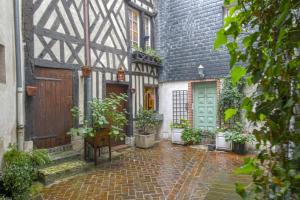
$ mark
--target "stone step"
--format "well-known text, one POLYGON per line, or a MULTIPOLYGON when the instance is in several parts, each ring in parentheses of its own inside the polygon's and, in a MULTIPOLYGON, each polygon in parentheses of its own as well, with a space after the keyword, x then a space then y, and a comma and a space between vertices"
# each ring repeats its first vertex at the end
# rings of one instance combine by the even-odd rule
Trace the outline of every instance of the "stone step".
MULTIPOLYGON (((75 159, 74 157, 70 160, 66 160, 66 158, 63 159, 58 162, 57 161, 48 166, 45 167, 38 170, 38 180, 44 184, 47 185, 51 184, 59 180, 74 176, 95 169, 95 167, 94 162, 87 162, 80 159, 75 159)), ((109 163, 109 157, 108 153, 102 153, 100 157, 98 159, 98 164, 99 168, 102 164, 106 164, 109 163)), ((128 151, 119 152, 115 151, 112 151, 112 159, 117 159, 125 153, 128 151)), ((70 152, 70 159, 72 154, 70 152)))
POLYGON ((46 167, 38 170, 38 180, 43 183, 43 184, 48 185, 55 182, 57 180, 72 176, 87 171, 93 167, 93 163, 88 163, 84 161, 80 160, 70 160, 72 161, 67 161, 46 167))
POLYGON ((69 150, 67 151, 61 151, 49 153, 50 158, 51 160, 54 164, 63 162, 73 160, 79 159, 81 158, 81 154, 80 153, 73 150, 69 150))

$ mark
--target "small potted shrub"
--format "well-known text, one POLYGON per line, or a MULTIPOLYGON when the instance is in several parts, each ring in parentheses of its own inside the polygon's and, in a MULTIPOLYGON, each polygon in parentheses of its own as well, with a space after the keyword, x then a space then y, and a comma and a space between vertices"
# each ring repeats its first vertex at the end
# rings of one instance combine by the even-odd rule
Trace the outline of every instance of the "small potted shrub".
POLYGON ((154 146, 155 142, 155 129, 158 124, 155 113, 151 110, 147 110, 143 108, 141 108, 138 113, 136 117, 136 125, 137 133, 135 136, 135 138, 136 146, 140 148, 149 148, 154 146))
POLYGON ((177 144, 184 144, 184 141, 182 140, 182 136, 184 129, 189 128, 190 128, 190 124, 189 124, 188 120, 182 119, 181 118, 180 123, 173 123, 170 125, 172 134, 172 143, 177 144))
MULTIPOLYGON (((85 143, 84 152, 84 158, 86 158, 88 149, 87 144, 89 144, 93 147, 94 151, 94 159, 96 165, 97 163, 97 159, 96 150, 104 146, 109 146, 109 155, 111 160, 111 138, 116 139, 124 140, 125 135, 124 132, 124 127, 127 122, 126 114, 127 114, 126 110, 120 110, 121 103, 127 100, 127 95, 124 94, 118 95, 113 94, 103 100, 99 99, 95 99, 89 103, 92 114, 90 119, 84 119, 79 122, 80 126, 71 128, 69 134, 76 136, 80 136, 84 139, 85 143)), ((71 109, 74 120, 78 120, 83 115, 77 106, 71 109)))
POLYGON ((181 139, 182 139, 185 145, 191 145, 198 144, 201 140, 201 131, 196 129, 190 128, 185 128, 182 133, 181 139))
POLYGON ((250 134, 244 133, 241 123, 237 123, 235 127, 231 129, 227 129, 224 133, 226 142, 227 141, 232 142, 232 151, 238 154, 246 154, 246 143, 251 142, 252 142, 256 139, 255 138, 254 136, 250 134))

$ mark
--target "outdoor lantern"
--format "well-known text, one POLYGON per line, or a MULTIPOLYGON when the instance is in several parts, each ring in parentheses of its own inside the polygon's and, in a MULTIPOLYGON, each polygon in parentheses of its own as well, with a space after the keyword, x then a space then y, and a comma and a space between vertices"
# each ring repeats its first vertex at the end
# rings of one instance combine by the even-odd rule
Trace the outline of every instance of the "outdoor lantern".
POLYGON ((204 72, 204 66, 200 65, 199 65, 198 69, 198 73, 202 79, 205 75, 204 72))
POLYGON ((125 71, 124 67, 120 67, 118 70, 117 75, 117 80, 120 81, 125 81, 125 71))

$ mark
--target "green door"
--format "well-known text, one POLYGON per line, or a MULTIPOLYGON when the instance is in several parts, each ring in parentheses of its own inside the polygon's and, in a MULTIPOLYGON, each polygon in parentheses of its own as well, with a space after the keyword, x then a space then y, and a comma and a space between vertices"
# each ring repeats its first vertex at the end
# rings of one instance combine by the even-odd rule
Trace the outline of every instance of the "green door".
POLYGON ((217 99, 216 84, 214 83, 198 83, 200 84, 195 84, 193 88, 193 99, 194 105, 193 103, 194 114, 193 112, 194 120, 194 128, 208 130, 215 130, 216 128, 217 114, 217 99))

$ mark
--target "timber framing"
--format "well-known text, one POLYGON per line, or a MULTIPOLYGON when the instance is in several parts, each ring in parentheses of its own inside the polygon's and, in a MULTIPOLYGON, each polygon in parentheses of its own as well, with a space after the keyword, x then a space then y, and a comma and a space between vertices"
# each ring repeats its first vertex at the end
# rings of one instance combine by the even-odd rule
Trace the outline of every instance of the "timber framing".
MULTIPOLYGON (((156 16, 152 0, 112 0, 110 4, 95 0, 89 0, 88 8, 89 10, 89 25, 88 23, 89 34, 88 38, 90 59, 93 98, 105 98, 107 84, 118 84, 128 86, 128 91, 129 131, 128 136, 133 136, 133 120, 140 106, 143 105, 144 87, 152 87, 158 89, 159 68, 159 64, 154 62, 149 62, 135 59, 131 51, 131 47, 129 27, 129 15, 128 11, 129 7, 136 9, 143 14, 139 16, 147 16, 151 18, 151 46, 154 46, 154 23, 152 18, 156 16), (117 82, 117 72, 120 67, 125 67, 125 81, 117 82)), ((27 0, 23 2, 23 16, 24 22, 23 27, 25 47, 25 85, 35 85, 40 79, 34 75, 36 67, 42 68, 68 70, 72 70, 72 101, 74 106, 83 107, 83 80, 81 68, 85 64, 86 58, 85 46, 87 38, 84 35, 84 29, 85 23, 83 13, 84 6, 82 0, 54 0, 50 1, 40 0, 27 0)), ((33 133, 34 129, 33 116, 34 105, 31 97, 26 97, 25 101, 26 117, 25 137, 26 141, 32 140, 33 133)), ((79 125, 77 121, 74 125, 79 125)), ((144 39, 144 33, 141 39, 144 39)), ((145 29, 141 29, 142 33, 145 29)))

